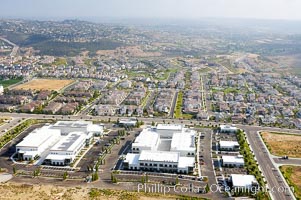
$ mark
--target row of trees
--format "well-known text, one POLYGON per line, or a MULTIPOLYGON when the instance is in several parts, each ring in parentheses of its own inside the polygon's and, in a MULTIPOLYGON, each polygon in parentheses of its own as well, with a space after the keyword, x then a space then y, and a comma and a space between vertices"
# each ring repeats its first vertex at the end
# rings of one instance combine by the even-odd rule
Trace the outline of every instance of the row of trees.
MULTIPOLYGON (((248 174, 254 175, 256 179, 261 187, 264 187, 266 183, 265 183, 261 173, 258 167, 258 163, 255 160, 249 145, 248 144, 246 140, 246 137, 243 131, 242 130, 238 130, 237 137, 238 142, 240 146, 240 154, 243 155, 245 163, 245 167, 247 171, 248 174)), ((268 195, 263 192, 260 192, 256 193, 257 198, 258 197, 262 197, 260 198, 264 199, 266 198, 261 198, 266 196, 268 195)), ((247 195, 240 192, 241 193, 235 194, 234 195, 234 196, 245 195, 247 195)))
POLYGON ((33 119, 29 119, 25 121, 18 125, 14 128, 6 132, 0 139, 0 148, 2 148, 4 146, 14 138, 17 136, 26 129, 32 125, 40 123, 44 123, 53 122, 52 120, 48 120, 40 119, 42 120, 33 119))

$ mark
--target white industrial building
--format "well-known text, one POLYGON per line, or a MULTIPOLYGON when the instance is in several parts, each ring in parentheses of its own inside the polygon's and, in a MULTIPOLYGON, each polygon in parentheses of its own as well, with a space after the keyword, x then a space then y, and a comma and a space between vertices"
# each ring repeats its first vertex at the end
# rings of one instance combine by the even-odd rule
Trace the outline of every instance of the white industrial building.
POLYGON ((220 141, 219 143, 219 147, 221 151, 238 151, 239 149, 239 143, 236 141, 220 141))
POLYGON ((232 125, 233 126, 227 125, 220 125, 220 132, 223 133, 236 133, 238 130, 236 126, 232 125))
POLYGON ((92 123, 94 122, 88 121, 59 121, 49 127, 52 129, 57 129, 61 130, 61 134, 64 135, 66 135, 70 133, 71 132, 82 132, 88 134, 98 135, 102 135, 103 133, 103 126, 95 124, 92 123))
POLYGON ((136 138, 133 144, 132 145, 132 152, 135 153, 141 153, 142 150, 157 150, 158 147, 160 143, 160 137, 158 133, 153 130, 155 129, 149 128, 145 128, 147 129, 143 129, 141 133, 136 138))
POLYGON ((181 156, 194 156, 195 154, 196 149, 195 146, 195 132, 188 129, 184 129, 186 130, 184 132, 174 133, 172 137, 171 146, 170 151, 177 152, 179 152, 181 156))
POLYGON ((124 167, 125 169, 136 170, 151 171, 155 172, 178 173, 189 173, 193 172, 194 165, 195 159, 194 157, 181 157, 179 152, 157 151, 150 151, 144 150, 139 154, 135 154, 131 153, 127 154, 126 158, 124 162, 124 167))
POLYGON ((225 167, 243 167, 244 165, 244 159, 242 155, 233 156, 223 155, 222 158, 222 165, 225 167))
POLYGON ((254 175, 237 174, 231 174, 230 176, 230 180, 232 183, 232 187, 235 188, 254 188, 258 187, 258 183, 254 175))
POLYGON ((136 126, 137 122, 137 119, 135 118, 124 118, 120 119, 118 124, 122 126, 136 126))
POLYGON ((176 124, 158 124, 156 128, 156 130, 160 135, 160 137, 165 138, 170 138, 172 137, 174 133, 178 133, 183 131, 184 127, 184 125, 176 124))
POLYGON ((60 165, 67 165, 71 163, 75 158, 83 147, 90 144, 92 139, 94 135, 103 135, 103 126, 99 125, 96 125, 91 122, 83 121, 59 121, 52 125, 45 125, 44 127, 36 129, 23 139, 20 143, 16 145, 16 151, 19 160, 35 160, 40 157, 43 159, 45 164, 60 165))
POLYGON ((143 129, 139 135, 135 140, 132 145, 131 153, 127 154, 124 163, 124 169, 135 170, 140 170, 161 172, 182 173, 190 173, 193 171, 195 160, 195 154, 196 150, 195 143, 195 136, 196 132, 181 125, 160 124, 156 127, 150 127, 143 129))
POLYGON ((18 155, 19 159, 28 161, 29 160, 33 160, 38 157, 46 150, 52 146, 57 142, 58 142, 61 137, 61 133, 60 130, 50 129, 49 130, 49 126, 45 126, 45 127, 40 128, 33 131, 27 136, 18 144, 16 146, 16 152, 18 155))
POLYGON ((49 155, 46 157, 45 162, 46 164, 57 165, 67 165, 71 163, 79 153, 86 143, 86 135, 82 132, 73 132, 68 134, 68 135, 64 137, 50 149, 49 155))

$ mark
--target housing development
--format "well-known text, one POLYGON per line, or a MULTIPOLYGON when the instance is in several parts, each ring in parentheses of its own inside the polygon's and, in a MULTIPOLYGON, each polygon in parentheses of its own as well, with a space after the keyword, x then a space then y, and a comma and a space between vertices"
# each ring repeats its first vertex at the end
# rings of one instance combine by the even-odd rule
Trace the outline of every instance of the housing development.
MULTIPOLYGON (((300 91, 301 79, 299 67, 300 33, 292 31, 289 35, 272 23, 260 28, 241 24, 237 27, 228 28, 227 24, 212 24, 206 21, 194 26, 184 24, 164 25, 150 22, 149 26, 121 23, 96 23, 77 20, 47 21, 0 19, 0 181, 3 187, 11 187, 15 184, 21 187, 52 186, 53 195, 44 198, 63 199, 77 199, 71 191, 75 188, 88 194, 88 199, 114 198, 119 199, 157 198, 184 199, 238 199, 285 200, 301 198, 300 172, 301 168, 301 98, 300 91), (57 188, 64 188, 65 194, 60 196, 57 188)), ((0 199, 10 199, 3 191, 0 184, 0 199)))

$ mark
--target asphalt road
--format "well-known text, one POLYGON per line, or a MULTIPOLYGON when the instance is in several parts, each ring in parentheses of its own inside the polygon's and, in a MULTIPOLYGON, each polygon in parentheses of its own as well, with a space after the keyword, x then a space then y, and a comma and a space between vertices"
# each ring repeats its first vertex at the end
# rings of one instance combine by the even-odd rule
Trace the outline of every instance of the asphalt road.
POLYGON ((270 191, 270 193, 275 200, 287 200, 294 199, 289 192, 279 192, 278 189, 281 188, 285 188, 287 187, 283 180, 280 179, 282 179, 279 173, 279 171, 273 163, 268 151, 267 150, 264 144, 260 138, 260 136, 258 132, 253 130, 245 130, 251 146, 258 162, 264 175, 269 187, 270 191))
POLYGON ((280 157, 274 157, 273 160, 277 165, 296 165, 301 166, 301 159, 297 159, 291 158, 287 159, 283 159, 280 157))
POLYGON ((16 118, 11 118, 13 119, 9 120, 9 122, 4 124, 1 126, 0 127, 0 137, 4 134, 5 134, 6 131, 4 130, 8 130, 14 127, 21 122, 20 120, 21 118, 14 117, 16 118))

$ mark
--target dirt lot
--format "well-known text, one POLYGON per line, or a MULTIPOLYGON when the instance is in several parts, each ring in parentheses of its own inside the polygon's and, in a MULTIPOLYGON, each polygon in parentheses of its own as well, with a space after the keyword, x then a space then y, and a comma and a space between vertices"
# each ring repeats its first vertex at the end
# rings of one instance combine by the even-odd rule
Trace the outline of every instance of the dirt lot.
POLYGON ((24 200, 68 200, 86 200, 91 199, 114 200, 120 200, 118 199, 127 200, 136 200, 140 199, 147 200, 165 200, 176 199, 176 196, 167 196, 167 195, 163 197, 155 195, 148 195, 140 193, 113 190, 105 189, 92 189, 84 187, 78 187, 74 188, 66 187, 62 187, 46 185, 40 185, 18 184, 10 184, 9 183, 0 185, 0 200, 13 200, 17 199, 24 200))
POLYGON ((21 89, 30 90, 28 89, 35 90, 53 90, 57 91, 72 83, 74 81, 72 80, 65 80, 47 79, 35 79, 25 83, 17 86, 13 88, 16 89, 21 89))
POLYGON ((281 169, 282 172, 287 179, 290 184, 294 185, 294 189, 296 197, 301 198, 301 178, 300 180, 301 174, 301 166, 282 166, 281 169))
POLYGON ((262 132, 262 136, 265 142, 268 146, 270 150, 271 154, 278 156, 282 156, 286 155, 290 157, 299 158, 301 158, 301 136, 295 135, 282 134, 278 133, 262 132))

